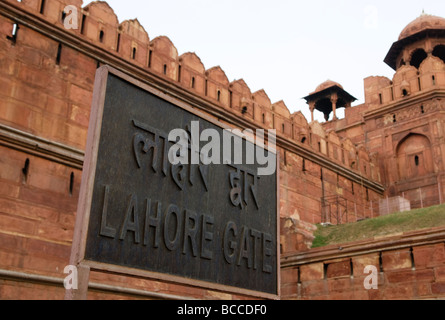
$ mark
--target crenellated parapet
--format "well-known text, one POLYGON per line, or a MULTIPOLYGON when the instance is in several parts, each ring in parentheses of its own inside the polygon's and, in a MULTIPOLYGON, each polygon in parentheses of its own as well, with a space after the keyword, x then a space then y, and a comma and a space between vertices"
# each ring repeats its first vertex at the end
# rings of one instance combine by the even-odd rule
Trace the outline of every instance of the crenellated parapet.
POLYGON ((370 77, 365 79, 366 102, 371 109, 377 109, 385 105, 389 104, 402 102, 408 98, 436 89, 445 88, 445 63, 439 57, 430 56, 423 61, 418 68, 408 65, 404 65, 399 68, 394 75, 392 80, 384 77, 370 77))
POLYGON ((255 102, 252 93, 250 89, 243 79, 239 79, 234 81, 230 83, 229 88, 231 97, 230 98, 230 106, 234 111, 242 114, 242 115, 251 119, 262 119, 262 114, 261 109, 255 102))
MULTIPOLYGON (((98 1, 90 4, 83 9, 77 9, 82 13, 78 15, 78 23, 79 29, 76 30, 83 35, 96 44, 111 51, 118 51, 119 41, 119 34, 117 31, 119 27, 119 21, 113 10, 106 2, 98 1)), ((61 17, 64 7, 59 8, 59 22, 62 23, 63 21, 61 17)))
POLYGON ((163 36, 159 36, 154 39, 150 42, 150 47, 147 68, 154 72, 171 80, 176 81, 178 80, 178 67, 179 63, 178 58, 178 51, 174 45, 168 37, 163 36))
POLYGON ((201 96, 205 95, 205 67, 200 58, 194 53, 189 52, 182 54, 179 58, 179 64, 181 68, 181 76, 179 80, 180 84, 185 88, 188 88, 191 92, 195 92, 201 96))
MULTIPOLYGON (((272 102, 264 89, 252 93, 247 83, 241 79, 230 82, 221 66, 206 68, 197 54, 189 52, 181 54, 169 38, 162 35, 150 40, 149 34, 137 19, 120 22, 112 8, 104 1, 95 1, 83 7, 83 0, 24 0, 20 2, 16 0, 6 0, 17 6, 56 26, 61 30, 72 33, 85 41, 130 64, 186 90, 191 94, 204 99, 213 105, 248 121, 258 128, 275 129, 279 137, 294 143, 344 167, 348 170, 355 170, 359 173, 371 177, 342 159, 349 158, 340 155, 350 153, 342 139, 333 131, 328 134, 316 123, 309 124, 301 112, 291 114, 284 101, 272 102), (77 11, 77 28, 71 29, 64 28, 65 19, 71 18, 71 11, 64 12, 67 6, 74 6, 77 11)), ((56 59, 70 63, 65 56, 71 54, 70 48, 58 49, 55 41, 49 55, 62 55, 56 59)), ((87 58, 84 63, 88 65, 95 62, 87 58)), ((10 26, 1 29, 11 28, 14 22, 10 20, 10 26)), ((88 80, 89 90, 92 90, 91 81, 88 80)), ((98 60, 95 64, 99 65, 103 62, 98 60)), ((59 68, 65 68, 63 62, 59 68)), ((87 79, 95 75, 86 75, 87 79)), ((369 161, 363 158, 361 162, 369 161)), ((355 149, 355 154, 360 153, 355 149)))

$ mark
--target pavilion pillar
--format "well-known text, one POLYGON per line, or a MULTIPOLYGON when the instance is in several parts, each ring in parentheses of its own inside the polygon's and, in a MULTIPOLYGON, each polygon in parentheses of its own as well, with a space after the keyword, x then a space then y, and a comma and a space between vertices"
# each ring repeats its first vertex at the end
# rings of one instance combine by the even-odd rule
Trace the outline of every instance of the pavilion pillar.
POLYGON ((311 122, 314 122, 314 117, 315 105, 315 101, 311 101, 313 102, 309 102, 309 106, 311 114, 311 122))
POLYGON ((338 97, 336 93, 335 93, 331 95, 331 99, 333 114, 333 120, 337 120, 338 119, 337 116, 336 112, 337 108, 338 97))

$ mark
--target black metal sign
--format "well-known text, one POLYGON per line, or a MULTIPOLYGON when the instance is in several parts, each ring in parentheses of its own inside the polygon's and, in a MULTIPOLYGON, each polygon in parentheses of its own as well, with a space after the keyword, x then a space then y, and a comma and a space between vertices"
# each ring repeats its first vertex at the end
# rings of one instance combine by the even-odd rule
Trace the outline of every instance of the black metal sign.
MULTIPOLYGON (((107 72, 104 87, 103 109, 96 149, 98 154, 91 156, 95 165, 84 252, 84 260, 172 276, 176 279, 187 279, 188 283, 196 281, 274 295, 278 295, 277 208, 277 173, 260 175, 259 170, 264 164, 248 161, 248 153, 259 148, 246 139, 241 139, 241 149, 236 149, 236 137, 213 120, 196 114, 193 110, 157 94, 147 86, 140 86, 118 77, 117 72, 107 72), (182 133, 187 144, 182 149, 177 147, 182 133), (237 164, 234 160, 239 154, 239 150, 243 150, 243 162, 237 164), (183 160, 176 163, 171 159, 184 154, 183 160), (203 154, 215 161, 206 165, 203 154), (175 131, 179 134, 172 141, 171 136, 175 131), (233 143, 229 149, 226 144, 229 140, 233 143)), ((276 163, 276 155, 265 149, 261 149, 262 155, 266 155, 276 163)))

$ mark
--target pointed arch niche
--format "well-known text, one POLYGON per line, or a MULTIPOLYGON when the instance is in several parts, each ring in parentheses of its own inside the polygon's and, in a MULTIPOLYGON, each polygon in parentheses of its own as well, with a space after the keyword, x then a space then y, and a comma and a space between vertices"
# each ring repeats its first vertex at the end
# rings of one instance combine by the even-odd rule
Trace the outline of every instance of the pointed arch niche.
POLYGON ((397 161, 400 180, 407 180, 423 176, 434 173, 431 144, 429 139, 425 135, 411 133, 402 140, 399 144, 396 151, 397 153, 397 161))

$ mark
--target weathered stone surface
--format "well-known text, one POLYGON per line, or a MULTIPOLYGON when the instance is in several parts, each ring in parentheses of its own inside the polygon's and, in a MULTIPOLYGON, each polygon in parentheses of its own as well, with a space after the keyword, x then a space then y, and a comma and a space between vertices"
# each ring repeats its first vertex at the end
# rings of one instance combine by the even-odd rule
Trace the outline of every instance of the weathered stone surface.
POLYGON ((301 281, 305 282, 306 281, 320 280, 324 279, 324 267, 323 263, 315 263, 317 264, 312 264, 304 265, 300 267, 300 273, 301 281))
MULTIPOLYGON (((83 8, 81 0, 54 0, 42 2, 35 0, 6 0, 1 5, 13 5, 23 12, 23 19, 30 13, 68 35, 77 35, 88 52, 56 41, 61 37, 21 25, 15 40, 11 38, 14 21, 0 13, 0 129, 4 127, 22 131, 35 137, 30 147, 24 147, 23 142, 2 138, 0 149, 0 263, 2 268, 62 277, 72 237, 79 193, 81 172, 66 155, 54 157, 50 152, 40 152, 41 137, 69 149, 85 150, 95 74, 98 63, 95 57, 101 57, 101 64, 116 64, 130 74, 136 71, 145 79, 155 79, 167 89, 183 90, 191 100, 199 101, 200 109, 233 126, 232 118, 241 120, 237 125, 277 130, 283 145, 279 146, 280 162, 280 185, 281 249, 284 254, 308 252, 313 240, 314 224, 325 222, 337 223, 339 219, 325 213, 323 204, 326 197, 339 196, 350 204, 342 222, 377 216, 382 195, 368 185, 381 184, 386 185, 385 196, 406 198, 414 208, 439 204, 445 200, 444 133, 444 101, 438 92, 445 87, 444 54, 435 37, 420 37, 417 42, 396 47, 397 53, 388 57, 395 71, 393 78, 373 76, 364 80, 365 103, 352 107, 345 105, 345 118, 324 123, 308 122, 300 112, 292 114, 284 102, 272 102, 264 89, 253 93, 242 79, 230 82, 221 66, 206 68, 195 53, 178 54, 178 50, 169 38, 164 36, 152 39, 137 20, 118 21, 117 16, 106 2, 96 1, 83 8), (77 30, 64 30, 60 19, 63 8, 69 4, 79 8, 81 27, 77 30), (429 52, 425 60, 412 54, 417 50, 429 52), (31 162, 27 172, 24 167, 27 158, 31 162), (69 181, 73 172, 74 182, 69 181)), ((305 299, 381 299, 444 298, 444 243, 419 246, 413 243, 412 257, 408 249, 352 256, 353 280, 349 289, 351 269, 347 262, 331 263, 330 258, 299 266, 301 284, 296 283, 297 268, 282 272, 283 295, 305 299), (362 290, 364 266, 373 265, 380 271, 380 253, 383 272, 379 274, 379 290, 362 290)), ((57 299, 63 297, 63 289, 37 284, 0 280, 0 299, 28 298, 57 299)), ((246 298, 236 295, 162 283, 149 282, 141 285, 126 277, 120 280, 106 279, 107 283, 143 288, 150 290, 199 298, 246 298)), ((401 33, 405 36, 425 32, 425 26, 440 26, 444 19, 425 15, 414 21, 401 33)), ((93 292, 90 299, 130 298, 122 295, 93 292)), ((330 102, 342 107, 343 103, 332 96, 330 102)), ((318 89, 325 90, 334 83, 328 82, 318 89)))
POLYGON ((332 278, 349 277, 351 276, 351 263, 350 259, 347 260, 339 262, 331 263, 327 265, 327 277, 328 279, 332 278))
POLYGON ((412 268, 412 263, 410 250, 395 250, 393 251, 383 252, 382 256, 383 270, 386 271, 404 269, 408 269, 412 268))

